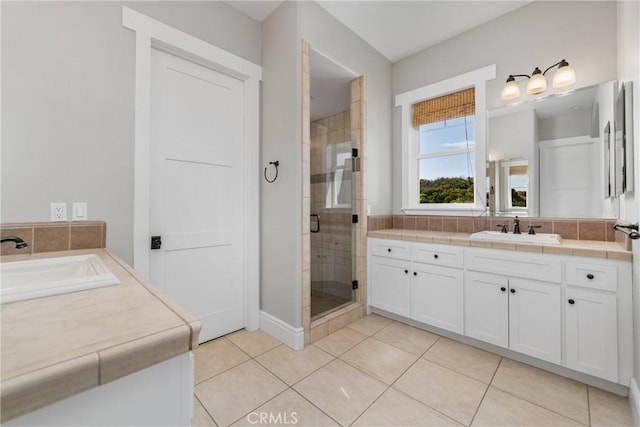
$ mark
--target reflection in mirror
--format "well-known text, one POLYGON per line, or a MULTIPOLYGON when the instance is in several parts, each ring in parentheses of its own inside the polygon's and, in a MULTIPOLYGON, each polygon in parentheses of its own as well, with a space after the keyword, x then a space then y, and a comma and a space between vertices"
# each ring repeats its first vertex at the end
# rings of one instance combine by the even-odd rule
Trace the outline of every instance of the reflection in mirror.
POLYGON ((504 160, 489 162, 487 172, 489 195, 488 194, 489 208, 490 212, 495 215, 514 215, 525 216, 528 212, 529 180, 529 171, 528 160, 524 159, 508 159, 504 160))
POLYGON ((620 89, 616 97, 613 136, 614 134, 615 158, 614 162, 615 168, 615 195, 619 196, 628 191, 633 191, 633 154, 632 127, 632 82, 626 82, 621 84, 620 89))
POLYGON ((608 133, 604 131, 607 122, 613 122, 617 82, 613 81, 525 101, 489 112, 487 145, 488 167, 490 172, 488 201, 490 214, 507 215, 559 217, 584 217, 617 218, 619 213, 619 200, 608 195, 608 170, 614 171, 614 151, 610 157, 606 148, 608 133), (526 180, 521 174, 523 169, 514 169, 510 176, 509 171, 515 161, 523 162, 518 166, 526 166, 526 180))

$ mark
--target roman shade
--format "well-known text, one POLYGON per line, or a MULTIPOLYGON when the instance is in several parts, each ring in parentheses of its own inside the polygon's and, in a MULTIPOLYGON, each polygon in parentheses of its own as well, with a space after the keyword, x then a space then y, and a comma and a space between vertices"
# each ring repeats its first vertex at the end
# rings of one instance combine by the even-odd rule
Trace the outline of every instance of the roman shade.
POLYGON ((416 127, 427 124, 476 114, 475 113, 475 88, 470 88, 461 91, 434 98, 417 103, 413 105, 413 126, 416 127))

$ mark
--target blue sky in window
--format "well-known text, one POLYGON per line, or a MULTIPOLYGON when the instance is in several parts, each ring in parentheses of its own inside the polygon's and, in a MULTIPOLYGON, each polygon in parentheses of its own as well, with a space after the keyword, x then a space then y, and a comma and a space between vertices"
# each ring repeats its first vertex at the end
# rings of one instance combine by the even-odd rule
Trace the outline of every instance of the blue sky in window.
POLYGON ((420 126, 420 153, 423 154, 465 148, 468 146, 473 147, 474 143, 475 128, 473 120, 473 116, 468 116, 466 127, 464 117, 457 119, 433 123, 420 126))
POLYGON ((474 169, 474 153, 461 154, 424 159, 419 160, 419 178, 431 180, 443 177, 462 177, 466 178, 473 175, 474 169))
MULTIPOLYGON (((420 139, 420 154, 426 154, 466 148, 474 149, 474 138, 475 132, 474 115, 455 119, 421 125, 419 129, 420 139)), ((473 153, 468 154, 449 155, 419 160, 419 178, 431 180, 442 177, 465 177, 473 176, 474 158, 473 153)))

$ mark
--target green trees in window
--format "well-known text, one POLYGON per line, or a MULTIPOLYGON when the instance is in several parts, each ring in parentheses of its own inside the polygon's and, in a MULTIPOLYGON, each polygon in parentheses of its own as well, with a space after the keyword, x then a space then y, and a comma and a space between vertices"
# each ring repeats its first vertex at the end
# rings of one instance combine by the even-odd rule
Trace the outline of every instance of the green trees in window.
POLYGON ((432 180, 420 179, 420 203, 474 203, 474 181, 473 177, 442 177, 432 180))

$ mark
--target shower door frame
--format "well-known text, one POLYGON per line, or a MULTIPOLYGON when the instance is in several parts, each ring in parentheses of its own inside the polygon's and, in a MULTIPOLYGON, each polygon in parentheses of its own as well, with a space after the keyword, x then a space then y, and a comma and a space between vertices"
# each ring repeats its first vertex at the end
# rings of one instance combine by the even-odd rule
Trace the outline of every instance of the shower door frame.
POLYGON ((353 302, 311 322, 311 262, 310 221, 311 208, 310 185, 311 176, 310 159, 310 100, 310 72, 311 68, 309 43, 303 40, 302 45, 302 170, 303 187, 302 208, 302 315, 305 346, 318 340, 364 316, 367 298, 367 280, 366 273, 367 205, 365 180, 366 174, 366 153, 365 148, 366 124, 366 84, 364 76, 356 77, 350 84, 350 97, 351 137, 352 147, 358 150, 358 160, 360 168, 358 172, 352 172, 352 214, 358 216, 358 222, 352 225, 352 270, 354 274, 353 280, 357 280, 358 288, 353 302))

